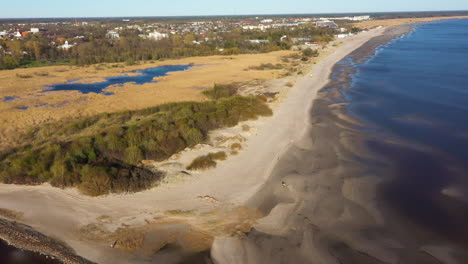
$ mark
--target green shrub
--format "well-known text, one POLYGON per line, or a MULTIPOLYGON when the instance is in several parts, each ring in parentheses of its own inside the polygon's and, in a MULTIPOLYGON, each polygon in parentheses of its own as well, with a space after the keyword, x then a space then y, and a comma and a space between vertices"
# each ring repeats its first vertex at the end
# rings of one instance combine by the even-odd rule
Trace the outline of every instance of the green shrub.
POLYGON ((227 158, 227 156, 225 152, 221 151, 219 152, 213 153, 209 153, 208 156, 213 160, 226 160, 227 158))
POLYGON ((238 89, 237 85, 233 84, 215 84, 213 89, 204 91, 203 94, 212 99, 217 100, 222 98, 226 98, 234 95, 237 93, 238 89))
POLYGON ((19 78, 25 79, 34 77, 32 75, 20 74, 17 73, 16 76, 19 78))
POLYGON ((319 54, 318 50, 312 50, 311 48, 307 48, 302 51, 303 56, 306 57, 318 57, 319 55, 319 54))
POLYGON ((270 63, 266 63, 268 64, 262 64, 258 66, 253 66, 249 67, 249 70, 279 70, 284 68, 284 65, 280 64, 275 64, 277 65, 270 63))
POLYGON ((204 155, 206 156, 202 156, 195 158, 187 168, 189 170, 201 170, 205 169, 212 168, 216 167, 217 163, 208 155, 204 155))
POLYGON ((49 73, 45 72, 36 72, 35 75, 43 77, 48 76, 49 76, 49 73))
POLYGON ((230 148, 232 149, 230 150, 240 150, 242 149, 242 145, 239 143, 235 143, 233 144, 232 144, 230 148))

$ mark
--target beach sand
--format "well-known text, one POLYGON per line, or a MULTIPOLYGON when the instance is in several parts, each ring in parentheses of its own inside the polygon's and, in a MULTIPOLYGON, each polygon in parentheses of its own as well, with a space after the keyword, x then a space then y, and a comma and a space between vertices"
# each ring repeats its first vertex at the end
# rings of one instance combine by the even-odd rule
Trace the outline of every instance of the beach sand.
MULTIPOLYGON (((313 70, 295 84, 278 105, 272 117, 256 121, 256 133, 252 134, 239 154, 219 164, 217 168, 189 177, 180 183, 165 185, 140 193, 125 195, 112 195, 95 198, 84 196, 73 189, 60 190, 47 185, 35 186, 22 186, 0 185, 0 207, 24 213, 22 221, 49 236, 57 238, 67 243, 81 256, 98 263, 143 263, 149 259, 172 263, 182 260, 180 251, 164 250, 154 256, 140 259, 130 251, 111 249, 106 241, 84 239, 80 234, 101 235, 112 238, 119 234, 129 242, 121 246, 131 247, 132 241, 141 241, 141 232, 148 232, 153 237, 166 230, 166 241, 159 241, 163 248, 166 243, 188 244, 183 241, 204 241, 203 234, 215 237, 212 254, 215 263, 277 263, 296 254, 298 250, 292 250, 278 258, 280 251, 275 240, 284 240, 283 236, 301 228, 303 242, 299 248, 302 253, 298 255, 328 263, 328 257, 322 253, 319 239, 328 239, 316 234, 317 224, 309 223, 303 216, 298 223, 297 212, 303 212, 307 203, 309 212, 322 224, 334 228, 352 214, 361 214, 372 219, 372 205, 356 206, 357 210, 344 210, 343 201, 362 200, 367 203, 373 197, 364 197, 372 191, 357 189, 363 179, 345 180, 325 174, 315 174, 316 170, 331 171, 340 169, 333 161, 337 152, 332 149, 322 154, 325 161, 319 167, 306 168, 314 185, 305 184, 298 174, 287 170, 297 170, 290 159, 296 157, 293 152, 328 147, 313 145, 322 142, 321 137, 315 136, 308 140, 311 126, 322 126, 318 120, 310 120, 310 112, 318 91, 327 84, 333 65, 372 38, 383 33, 385 29, 375 29, 347 39, 329 55, 314 65, 313 70), (194 240, 180 239, 181 230, 195 230, 194 240), (251 239, 257 232, 271 236, 266 244, 251 239), (256 229, 246 237, 242 233, 249 231, 252 226, 256 229), (284 188, 280 179, 286 180, 287 184, 284 188), (369 212, 362 208, 370 207, 369 212), (123 229, 127 234, 119 233, 123 229)), ((186 246, 184 253, 202 252, 207 247, 197 248, 186 246)), ((372 221, 368 220, 359 224, 365 225, 372 221)), ((353 139, 343 136, 342 141, 353 139)), ((348 231, 353 230, 352 225, 348 225, 348 231)), ((389 253, 386 258, 392 260, 389 253)))
POLYGON ((416 23, 436 21, 440 20, 453 19, 464 19, 468 18, 467 16, 452 16, 448 17, 434 17, 412 18, 401 18, 393 19, 375 20, 371 20, 359 22, 354 24, 355 26, 359 28, 366 29, 380 26, 387 27, 394 27, 398 26, 411 24, 416 23))

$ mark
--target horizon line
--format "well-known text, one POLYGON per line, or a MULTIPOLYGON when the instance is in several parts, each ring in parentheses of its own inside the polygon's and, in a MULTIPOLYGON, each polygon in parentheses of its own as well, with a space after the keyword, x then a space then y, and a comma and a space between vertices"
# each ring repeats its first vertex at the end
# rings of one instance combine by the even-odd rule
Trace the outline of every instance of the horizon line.
POLYGON ((468 10, 419 10, 417 11, 374 11, 342 12, 334 12, 312 13, 278 13, 256 14, 255 13, 249 14, 229 15, 225 14, 217 15, 170 15, 164 16, 160 15, 152 16, 91 16, 87 17, 85 16, 51 17, 6 17, 4 18, 0 17, 0 20, 15 19, 68 19, 72 18, 75 19, 114 18, 181 18, 188 17, 186 18, 215 17, 234 17, 257 16, 284 16, 313 15, 319 15, 342 14, 362 14, 367 13, 371 14, 402 13, 420 13, 425 12, 429 13, 446 12, 468 12, 468 10))

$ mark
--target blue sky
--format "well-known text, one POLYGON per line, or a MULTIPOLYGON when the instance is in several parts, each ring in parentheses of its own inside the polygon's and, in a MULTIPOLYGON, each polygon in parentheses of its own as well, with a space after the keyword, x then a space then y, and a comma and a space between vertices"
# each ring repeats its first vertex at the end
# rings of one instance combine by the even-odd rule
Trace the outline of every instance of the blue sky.
POLYGON ((14 1, 6 1, 0 5, 0 18, 27 17, 85 17, 108 16, 170 16, 193 15, 231 15, 254 14, 279 14, 310 13, 361 12, 410 11, 447 10, 468 10, 468 0, 390 0, 361 0, 357 1, 343 0, 322 1, 312 0, 234 0, 228 1, 216 0, 91 0, 18 0, 14 1))

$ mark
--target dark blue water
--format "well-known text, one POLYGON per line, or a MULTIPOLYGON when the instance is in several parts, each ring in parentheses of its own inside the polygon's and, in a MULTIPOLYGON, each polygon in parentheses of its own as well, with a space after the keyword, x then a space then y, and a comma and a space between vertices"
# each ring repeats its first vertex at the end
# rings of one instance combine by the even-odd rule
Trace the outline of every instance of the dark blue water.
POLYGON ((65 84, 58 84, 50 86, 45 92, 52 91, 58 91, 77 90, 85 94, 90 93, 101 93, 107 95, 112 95, 112 93, 107 92, 103 91, 110 86, 115 85, 123 85, 126 83, 134 83, 138 85, 155 82, 153 79, 156 77, 166 76, 168 72, 172 72, 183 71, 189 69, 193 65, 173 65, 169 66, 164 66, 134 71, 141 74, 137 76, 120 76, 107 78, 105 82, 101 82, 89 84, 85 84, 73 83, 77 81, 75 80, 71 81, 65 84))
POLYGON ((6 101, 12 101, 18 98, 19 97, 15 97, 7 96, 8 97, 4 97, 3 100, 6 101))
POLYGON ((344 93, 351 104, 348 109, 349 113, 364 121, 366 127, 377 139, 369 140, 368 145, 375 154, 383 157, 392 165, 387 168, 381 168, 379 172, 391 175, 392 181, 382 187, 381 196, 397 214, 408 221, 422 226, 434 235, 420 239, 446 239, 468 245, 468 228, 466 224, 468 220, 468 20, 450 20, 417 26, 411 34, 402 37, 379 49, 375 56, 365 63, 358 65, 350 90, 344 93))
POLYGON ((3 264, 58 264, 63 263, 59 261, 54 259, 48 258, 46 256, 31 252, 18 249, 14 247, 10 246, 6 243, 0 239, 0 263, 3 264))

